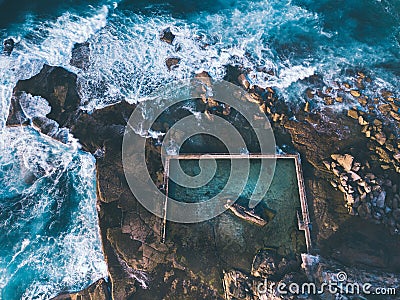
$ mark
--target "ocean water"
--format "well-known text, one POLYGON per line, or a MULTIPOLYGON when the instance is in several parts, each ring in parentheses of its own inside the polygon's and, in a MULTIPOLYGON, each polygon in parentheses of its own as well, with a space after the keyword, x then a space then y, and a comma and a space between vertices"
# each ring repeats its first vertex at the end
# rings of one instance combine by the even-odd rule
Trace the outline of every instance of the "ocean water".
MULTIPOLYGON (((336 80, 346 81, 351 70, 366 70, 376 82, 369 93, 385 88, 394 90, 399 86, 400 64, 400 4, 398 0, 313 0, 288 0, 248 1, 227 0, 113 1, 101 0, 91 1, 90 5, 83 1, 20 1, 0 0, 0 40, 11 37, 18 41, 11 56, 0 55, 0 134, 1 160, 6 169, 10 159, 2 160, 5 155, 10 155, 22 147, 29 154, 39 148, 50 156, 60 158, 67 166, 64 172, 54 171, 55 176, 82 176, 71 185, 58 183, 53 185, 47 181, 52 179, 41 173, 34 183, 27 183, 20 178, 20 170, 11 168, 1 177, 2 191, 1 205, 5 205, 12 215, 18 216, 17 211, 36 214, 34 203, 42 206, 50 200, 62 206, 61 191, 68 186, 76 201, 68 202, 72 211, 80 211, 79 205, 91 200, 93 210, 95 202, 90 194, 93 190, 81 193, 87 181, 93 183, 93 172, 78 175, 82 164, 93 165, 89 156, 70 146, 61 146, 28 130, 19 131, 17 145, 9 142, 16 137, 15 131, 4 128, 13 88, 18 80, 28 78, 39 72, 44 63, 64 67, 76 73, 81 87, 82 107, 90 111, 125 99, 132 103, 148 99, 153 90, 172 80, 190 78, 197 72, 208 71, 216 80, 226 76, 226 65, 237 65, 247 69, 251 83, 275 88, 286 101, 295 104, 305 102, 304 94, 307 84, 303 79, 315 74, 322 74, 322 80, 328 84, 336 80), (87 41, 90 43, 91 62, 88 70, 81 70, 69 65, 73 44, 87 41), (160 32, 169 26, 176 37, 172 45, 160 41, 160 32), (27 193, 36 199, 23 206, 12 206, 11 203, 27 193), (164 61, 172 56, 180 59, 179 66, 169 71, 164 61), (55 186, 44 190, 41 184, 55 186)), ((0 256, 1 272, 0 288, 4 299, 20 299, 8 295, 13 286, 25 286, 27 293, 24 299, 38 299, 34 293, 52 286, 53 290, 41 298, 45 298, 54 291, 80 289, 84 281, 77 281, 75 270, 65 270, 59 273, 43 264, 44 259, 55 259, 61 261, 72 254, 67 251, 32 257, 21 255, 38 246, 48 247, 49 242, 35 236, 52 229, 29 223, 18 229, 27 236, 8 240, 2 230, 0 236, 9 243, 0 256), (41 279, 24 276, 22 271, 12 276, 4 269, 14 256, 13 264, 41 266, 41 279), (33 280, 39 280, 32 286, 33 280)), ((94 210, 88 222, 85 226, 72 217, 59 237, 75 232, 82 243, 100 243, 95 231, 94 210)), ((103 262, 96 257, 99 252, 93 258, 89 257, 84 264, 92 265, 88 272, 94 277, 104 276, 103 262)), ((10 227, 7 215, 2 212, 0 223, 10 227)), ((35 157, 35 164, 46 163, 45 155, 35 157)), ((41 218, 48 221, 52 213, 40 212, 41 218)))
POLYGON ((6 129, 2 136, 7 147, 1 149, 0 158, 0 299, 8 300, 17 299, 48 299, 62 292, 78 290, 107 275, 107 269, 102 252, 96 207, 96 189, 94 161, 92 156, 40 134, 31 128, 10 127, 6 129))

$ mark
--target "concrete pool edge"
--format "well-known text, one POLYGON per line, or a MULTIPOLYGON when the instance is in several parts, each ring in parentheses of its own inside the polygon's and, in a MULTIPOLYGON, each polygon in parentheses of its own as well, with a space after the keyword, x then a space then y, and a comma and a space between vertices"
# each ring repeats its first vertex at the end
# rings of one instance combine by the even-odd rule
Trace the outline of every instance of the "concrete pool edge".
POLYGON ((166 238, 167 213, 168 199, 168 185, 170 160, 174 159, 178 160, 201 159, 246 159, 244 158, 253 159, 294 159, 299 196, 301 209, 301 219, 298 215, 298 230, 304 231, 307 253, 310 253, 312 246, 310 228, 311 223, 309 215, 308 206, 306 195, 301 162, 300 154, 180 154, 178 155, 166 155, 164 165, 164 175, 163 182, 165 189, 165 200, 163 208, 163 216, 161 232, 161 242, 164 243, 166 238))

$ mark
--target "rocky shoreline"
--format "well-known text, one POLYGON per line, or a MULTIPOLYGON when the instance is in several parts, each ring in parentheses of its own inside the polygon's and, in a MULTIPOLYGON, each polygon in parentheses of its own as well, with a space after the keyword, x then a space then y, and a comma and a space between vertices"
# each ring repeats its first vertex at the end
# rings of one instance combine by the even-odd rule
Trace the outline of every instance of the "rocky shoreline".
MULTIPOLYGON (((363 274, 376 284, 384 286, 400 272, 400 255, 392 249, 399 249, 400 210, 400 142, 398 138, 399 113, 398 100, 391 91, 376 91, 376 98, 368 96, 363 92, 374 88, 373 79, 361 72, 354 72, 352 82, 337 83, 334 87, 326 86, 320 75, 307 78, 309 86, 304 95, 308 101, 303 108, 291 106, 280 98, 275 89, 252 86, 247 79, 246 71, 234 66, 228 66, 226 80, 243 87, 249 94, 248 105, 258 105, 261 117, 265 112, 273 126, 278 146, 299 152, 302 158, 307 196, 313 223, 314 255, 319 255, 318 262, 310 267, 304 265, 308 257, 280 257, 275 253, 264 251, 256 254, 252 270, 227 270, 225 274, 213 274, 210 278, 221 277, 227 290, 222 290, 222 282, 215 282, 189 268, 173 243, 160 243, 161 220, 144 209, 131 193, 124 176, 121 155, 121 145, 126 123, 135 106, 124 101, 95 111, 90 114, 80 109, 81 102, 76 75, 62 68, 45 65, 40 73, 27 80, 19 81, 14 90, 7 126, 33 125, 41 132, 65 143, 71 142, 72 137, 78 139, 84 150, 96 156, 99 221, 104 251, 109 270, 111 290, 103 279, 77 294, 60 295, 57 299, 180 299, 267 299, 257 296, 255 282, 273 274, 280 274, 274 280, 300 282, 310 280, 321 283, 326 270, 345 269, 351 279, 363 274), (26 115, 26 107, 43 107, 42 98, 52 110, 45 114, 33 115, 37 110, 31 109, 31 115, 26 115), (345 103, 347 107, 341 113, 330 108, 333 103, 345 103), (150 277, 151 281, 149 289, 146 284, 150 277)), ((158 160, 161 148, 148 138, 148 166, 155 180, 161 180, 162 167, 158 160)), ((86 44, 76 45, 71 63, 82 68, 87 66, 89 57, 86 44)), ((204 110, 211 116, 219 105, 215 100, 204 98, 204 110)), ((167 43, 173 43, 173 34, 166 29, 161 38, 167 43)), ((173 57, 165 62, 168 69, 175 67, 180 62, 173 57)), ((220 113, 228 117, 231 111, 224 106, 220 113)), ((207 81, 208 74, 203 73, 198 76, 207 81)), ((400 282, 391 280, 392 284, 398 288, 400 282)), ((163 124, 158 124, 160 130, 166 130, 163 124)))

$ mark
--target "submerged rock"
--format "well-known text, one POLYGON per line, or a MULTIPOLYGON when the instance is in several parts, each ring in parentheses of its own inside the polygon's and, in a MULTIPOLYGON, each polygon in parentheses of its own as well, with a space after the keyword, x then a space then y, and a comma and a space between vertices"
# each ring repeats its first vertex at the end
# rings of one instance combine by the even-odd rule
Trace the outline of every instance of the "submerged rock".
POLYGON ((10 56, 12 52, 15 46, 15 42, 14 39, 10 38, 4 40, 3 45, 3 54, 10 56))
POLYGON ((90 46, 89 42, 85 42, 83 43, 75 43, 73 48, 72 51, 72 56, 70 62, 71 65, 81 69, 83 70, 87 70, 90 64, 90 46))

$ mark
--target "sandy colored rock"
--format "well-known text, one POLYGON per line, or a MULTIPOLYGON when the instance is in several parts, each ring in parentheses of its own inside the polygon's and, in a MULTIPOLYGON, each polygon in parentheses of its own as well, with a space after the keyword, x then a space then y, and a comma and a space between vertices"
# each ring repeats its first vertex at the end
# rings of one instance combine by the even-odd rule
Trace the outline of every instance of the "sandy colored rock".
POLYGON ((348 154, 340 155, 342 154, 333 154, 332 153, 331 158, 339 163, 345 170, 349 172, 351 170, 354 158, 352 155, 348 154))
POLYGON ((358 114, 357 110, 351 109, 349 109, 347 115, 352 118, 357 120, 358 118, 358 114))
POLYGON ((358 98, 358 101, 364 108, 367 104, 367 98, 364 96, 358 98))
POLYGON ((360 97, 361 95, 359 91, 357 90, 351 90, 350 93, 353 97, 360 97))
POLYGON ((380 113, 386 114, 390 112, 391 108, 390 104, 383 104, 378 107, 378 109, 382 112, 380 113))
POLYGON ((308 101, 307 101, 305 105, 304 110, 306 112, 310 112, 310 105, 308 101))
POLYGON ((380 132, 374 135, 374 136, 376 140, 380 145, 384 145, 387 139, 386 138, 385 134, 382 132, 380 132))
POLYGON ((360 115, 358 118, 358 121, 361 126, 369 125, 368 124, 368 123, 364 118, 364 117, 360 115))

